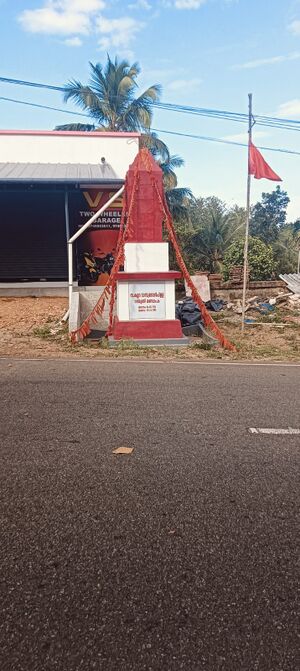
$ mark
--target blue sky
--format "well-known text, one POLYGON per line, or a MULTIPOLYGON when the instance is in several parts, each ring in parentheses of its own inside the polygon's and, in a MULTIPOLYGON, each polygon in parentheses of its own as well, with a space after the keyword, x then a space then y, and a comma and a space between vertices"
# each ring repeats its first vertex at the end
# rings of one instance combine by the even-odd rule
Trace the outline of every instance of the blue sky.
MULTIPOLYGON (((116 54, 131 60, 138 60, 142 68, 141 87, 160 82, 163 88, 162 101, 243 112, 247 111, 247 93, 253 92, 254 113, 300 119, 300 93, 298 89, 300 61, 300 0, 13 0, 0 0, 1 27, 0 29, 1 76, 64 85, 72 76, 86 83, 89 74, 88 61, 104 63, 107 51, 113 58, 116 54)), ((229 204, 245 204, 247 161, 246 148, 211 143, 161 134, 173 153, 181 154, 186 166, 178 171, 179 185, 191 187, 196 195, 217 195, 229 204)), ((242 124, 163 111, 155 112, 153 124, 154 128, 246 141, 245 129, 242 124)), ((72 120, 72 115, 36 109, 2 101, 0 128, 49 129, 72 120)), ((289 219, 300 217, 300 157, 264 151, 265 158, 283 179, 283 185, 291 199, 289 219)), ((253 140, 257 145, 286 148, 300 152, 300 135, 294 131, 255 127, 253 140)), ((60 93, 37 90, 0 83, 0 95, 57 107, 64 107, 60 93)), ((259 199, 262 191, 272 190, 274 183, 263 181, 253 182, 252 201, 259 199)), ((71 103, 65 109, 76 110, 71 103)))

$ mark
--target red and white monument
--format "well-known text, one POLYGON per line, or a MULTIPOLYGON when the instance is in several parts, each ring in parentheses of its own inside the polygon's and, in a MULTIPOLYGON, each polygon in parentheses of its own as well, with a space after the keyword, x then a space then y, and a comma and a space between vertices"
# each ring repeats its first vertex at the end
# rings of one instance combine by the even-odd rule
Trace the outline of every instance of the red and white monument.
POLYGON ((183 276, 194 300, 200 309, 204 325, 210 328, 222 346, 231 350, 236 349, 225 337, 209 313, 197 289, 192 281, 179 249, 174 226, 164 195, 162 171, 146 148, 142 148, 127 172, 124 188, 124 199, 121 226, 115 257, 115 262, 105 288, 93 309, 80 326, 71 332, 71 340, 75 342, 89 335, 104 311, 105 305, 109 302, 109 323, 106 335, 112 344, 124 339, 131 339, 142 344, 186 345, 189 341, 182 333, 180 321, 175 317, 175 280, 183 276), (181 272, 169 271, 169 243, 163 240, 163 221, 165 223, 181 272))
POLYGON ((113 322, 111 340, 132 339, 139 342, 146 340, 165 340, 184 345, 189 341, 183 336, 180 321, 175 318, 175 279, 180 278, 182 273, 169 270, 169 243, 163 240, 163 211, 162 207, 163 191, 162 171, 148 151, 142 150, 128 170, 126 181, 126 199, 129 210, 127 214, 126 239, 124 247, 124 270, 117 273, 117 300, 116 315, 113 322))

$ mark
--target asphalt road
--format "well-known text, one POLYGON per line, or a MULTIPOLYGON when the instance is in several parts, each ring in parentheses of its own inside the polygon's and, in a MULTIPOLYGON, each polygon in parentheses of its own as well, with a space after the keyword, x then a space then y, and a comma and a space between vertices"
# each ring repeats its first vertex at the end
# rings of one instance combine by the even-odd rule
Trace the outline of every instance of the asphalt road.
POLYGON ((248 434, 248 427, 300 428, 300 367, 117 362, 20 361, 2 360, 0 364, 1 386, 0 473, 1 536, 0 557, 1 603, 0 671, 219 671, 295 671, 299 669, 299 606, 297 602, 299 542, 299 436, 265 436, 248 434), (114 455, 111 450, 123 445, 135 448, 131 455, 114 455))

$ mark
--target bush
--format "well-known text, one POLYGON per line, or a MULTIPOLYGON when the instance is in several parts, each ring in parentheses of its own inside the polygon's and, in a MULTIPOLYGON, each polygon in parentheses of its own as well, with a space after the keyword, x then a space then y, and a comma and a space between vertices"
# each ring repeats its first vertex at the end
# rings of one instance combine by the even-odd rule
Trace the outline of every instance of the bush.
MULTIPOLYGON (((250 280, 261 280, 270 279, 275 269, 275 262, 272 247, 259 239, 254 237, 249 237, 248 266, 249 264, 250 276, 250 280)), ((224 268, 223 273, 225 281, 229 279, 229 272, 232 267, 243 265, 244 259, 244 242, 241 240, 233 243, 228 249, 224 256, 224 268)))

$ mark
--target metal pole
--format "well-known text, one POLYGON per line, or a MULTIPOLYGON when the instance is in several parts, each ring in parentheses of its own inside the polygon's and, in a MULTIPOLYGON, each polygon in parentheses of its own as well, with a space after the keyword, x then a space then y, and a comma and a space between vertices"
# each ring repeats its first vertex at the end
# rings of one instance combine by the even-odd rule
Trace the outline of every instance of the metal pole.
POLYGON ((69 312, 70 314, 72 300, 73 284, 73 247, 72 243, 68 240, 68 282, 69 304, 69 312))
MULTIPOLYGON (((70 235, 69 218, 69 205, 68 190, 66 186, 65 191, 64 207, 65 213, 65 229, 66 233, 67 249, 67 258, 68 256, 68 243, 70 235)), ((62 319, 62 321, 67 321, 68 317, 69 317, 70 307, 70 286, 69 289, 69 307, 62 319)), ((68 273, 69 271, 69 257, 68 259, 68 273)), ((73 269, 71 268, 72 273, 73 273, 73 269)), ((69 277, 68 280, 69 282, 69 277)))
POLYGON ((244 260, 243 283, 242 312, 242 332, 244 332, 245 324, 245 316, 246 294, 247 281, 248 259, 249 230, 250 214, 251 188, 251 177, 249 169, 250 151, 250 146, 252 139, 252 92, 248 96, 249 103, 248 104, 249 115, 248 132, 248 165, 247 188, 247 198, 246 221, 245 241, 244 252, 244 260))
POLYGON ((119 190, 119 191, 114 194, 92 217, 69 239, 69 242, 72 243, 97 219, 99 215, 109 207, 123 192, 125 187, 123 185, 119 190))
POLYGON ((65 223, 66 235, 67 243, 70 237, 69 217, 69 202, 68 191, 66 187, 65 194, 65 203, 64 201, 65 209, 65 223))
POLYGON ((69 312, 71 308, 73 287, 73 242, 97 219, 99 215, 109 207, 123 192, 125 187, 123 186, 91 217, 68 241, 68 276, 69 298, 69 312))

